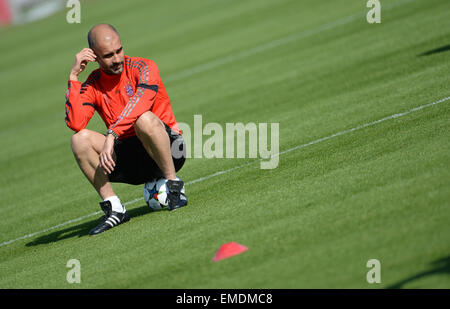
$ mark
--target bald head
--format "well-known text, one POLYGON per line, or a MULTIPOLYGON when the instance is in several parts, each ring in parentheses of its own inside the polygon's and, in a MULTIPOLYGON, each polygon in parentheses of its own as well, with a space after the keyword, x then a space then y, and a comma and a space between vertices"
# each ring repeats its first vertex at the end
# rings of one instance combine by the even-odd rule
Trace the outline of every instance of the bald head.
POLYGON ((88 40, 89 46, 93 51, 97 57, 97 61, 101 69, 108 74, 121 74, 124 67, 124 54, 119 34, 113 26, 108 24, 98 24, 91 28, 88 34, 88 40))
POLYGON ((119 38, 120 39, 119 33, 117 31, 112 25, 108 24, 98 24, 91 28, 89 32, 88 33, 88 39, 89 47, 92 49, 99 46, 99 45, 110 44, 112 40, 119 38))

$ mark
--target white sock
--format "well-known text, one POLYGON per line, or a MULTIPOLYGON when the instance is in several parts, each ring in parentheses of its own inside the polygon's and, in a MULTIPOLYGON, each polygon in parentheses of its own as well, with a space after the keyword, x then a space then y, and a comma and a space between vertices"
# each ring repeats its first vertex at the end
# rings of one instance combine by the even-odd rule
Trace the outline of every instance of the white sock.
POLYGON ((116 196, 112 196, 105 199, 103 200, 106 201, 110 201, 112 206, 112 210, 116 212, 123 213, 126 211, 125 207, 122 205, 120 199, 116 196))

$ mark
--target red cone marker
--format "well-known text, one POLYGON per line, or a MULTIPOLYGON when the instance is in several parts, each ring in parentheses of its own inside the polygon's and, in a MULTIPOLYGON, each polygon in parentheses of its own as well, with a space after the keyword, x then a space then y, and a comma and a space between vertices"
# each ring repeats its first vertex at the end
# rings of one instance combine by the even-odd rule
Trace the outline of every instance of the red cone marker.
POLYGON ((222 260, 230 257, 236 255, 240 254, 248 250, 248 247, 239 244, 235 242, 228 242, 230 243, 223 244, 216 253, 212 260, 214 262, 222 260))

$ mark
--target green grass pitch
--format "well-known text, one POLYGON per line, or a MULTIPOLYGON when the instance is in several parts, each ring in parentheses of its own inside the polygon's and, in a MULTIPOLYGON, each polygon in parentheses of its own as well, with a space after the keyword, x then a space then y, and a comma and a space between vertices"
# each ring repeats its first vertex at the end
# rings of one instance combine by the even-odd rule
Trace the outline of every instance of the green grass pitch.
MULTIPOLYGON (((450 99, 418 110, 412 109, 450 97, 450 2, 446 0, 382 0, 381 24, 368 24, 366 1, 261 0, 129 1, 81 1, 81 24, 67 24, 66 10, 38 22, 0 30, 0 137, 0 208, 2 215, 0 230, 0 288, 370 288, 450 288, 450 99), (277 169, 261 170, 257 159, 189 159, 178 175, 187 183, 189 206, 172 213, 165 211, 150 213, 142 198, 142 186, 117 185, 113 186, 131 214, 132 221, 93 238, 87 234, 97 223, 99 198, 79 170, 70 149, 71 130, 65 127, 64 110, 68 74, 75 54, 87 45, 86 34, 92 25, 102 22, 112 23, 120 32, 126 55, 152 58, 158 65, 178 121, 193 125, 194 115, 202 115, 204 123, 279 123, 280 156, 277 169), (250 248, 243 254, 215 263, 210 261, 220 245, 233 240, 250 248), (79 259, 81 266, 81 284, 69 284, 66 279, 69 259, 79 259), (366 279, 368 259, 380 260, 381 283, 369 284, 366 279), (365 126, 378 120, 410 111, 402 116, 365 126), (198 181, 221 170, 227 172, 198 181)), ((106 129, 97 115, 87 127, 102 132, 106 129)), ((96 64, 89 64, 87 72, 96 68, 96 64)))

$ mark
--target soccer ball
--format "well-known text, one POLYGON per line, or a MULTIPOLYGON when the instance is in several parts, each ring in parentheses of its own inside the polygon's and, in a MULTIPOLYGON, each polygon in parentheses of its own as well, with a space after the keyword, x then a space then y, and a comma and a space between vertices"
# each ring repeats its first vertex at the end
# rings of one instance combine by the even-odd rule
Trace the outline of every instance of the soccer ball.
POLYGON ((147 182, 144 187, 144 198, 147 204, 152 211, 156 211, 161 210, 163 206, 168 206, 167 195, 166 179, 163 178, 158 180, 147 182))
MULTIPOLYGON (((157 180, 151 181, 146 183, 144 187, 144 198, 151 211, 156 211, 161 210, 164 206, 168 206, 168 195, 169 191, 166 185, 166 179, 162 178, 157 180)), ((185 190, 184 185, 181 191, 181 199, 186 201, 185 190)))

